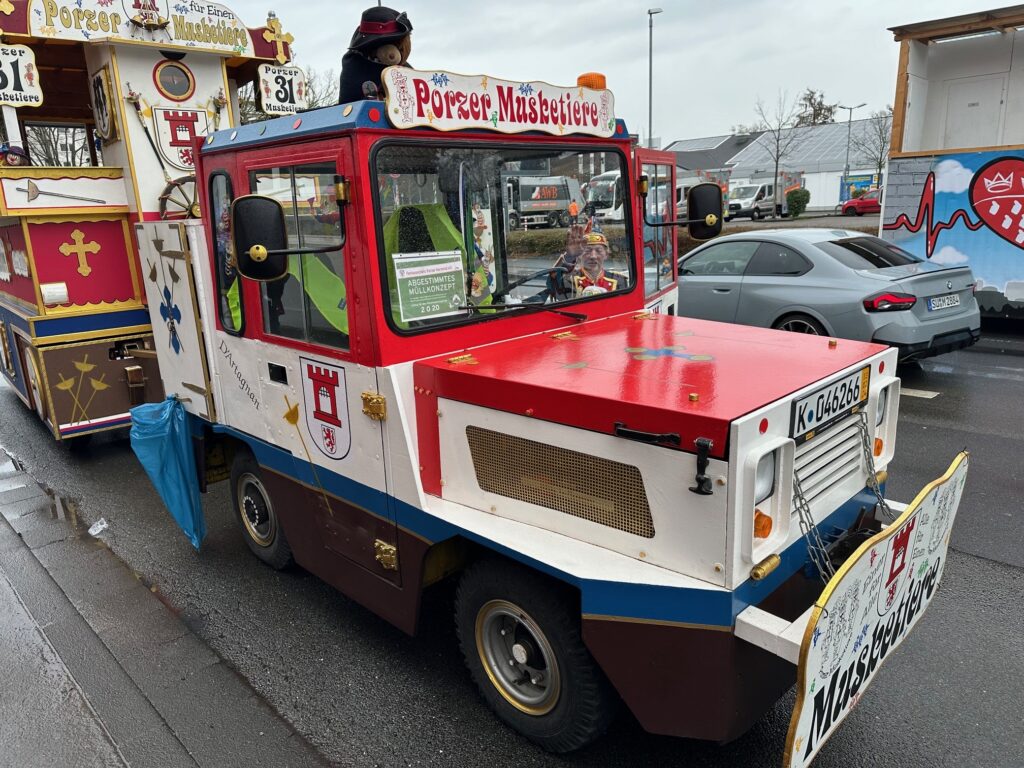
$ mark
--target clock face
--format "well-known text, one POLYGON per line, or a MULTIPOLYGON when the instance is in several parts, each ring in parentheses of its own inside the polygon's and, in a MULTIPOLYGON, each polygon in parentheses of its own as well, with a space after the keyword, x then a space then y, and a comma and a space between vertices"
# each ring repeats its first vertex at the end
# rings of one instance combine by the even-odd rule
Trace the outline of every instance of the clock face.
POLYGON ((161 93, 169 98, 180 101, 186 99, 191 96, 195 88, 195 81, 191 72, 183 65, 177 62, 165 61, 158 64, 154 79, 161 93))

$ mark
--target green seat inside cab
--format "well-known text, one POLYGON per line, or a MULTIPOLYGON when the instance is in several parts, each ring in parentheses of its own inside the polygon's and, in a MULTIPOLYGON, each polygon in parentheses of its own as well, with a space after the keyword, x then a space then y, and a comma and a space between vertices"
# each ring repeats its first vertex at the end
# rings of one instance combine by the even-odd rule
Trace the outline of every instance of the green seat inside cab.
POLYGON ((383 228, 387 275, 393 321, 400 328, 410 328, 410 322, 401 320, 398 301, 394 262, 394 254, 408 254, 459 251, 465 259, 465 247, 462 235, 452 222, 445 207, 439 203, 405 205, 395 209, 383 228))

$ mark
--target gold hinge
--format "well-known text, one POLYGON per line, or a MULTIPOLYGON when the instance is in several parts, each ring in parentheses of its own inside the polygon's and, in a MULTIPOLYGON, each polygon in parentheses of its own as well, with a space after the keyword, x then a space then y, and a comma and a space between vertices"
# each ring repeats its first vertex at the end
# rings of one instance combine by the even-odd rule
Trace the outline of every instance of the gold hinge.
POLYGON ((335 199, 338 204, 346 203, 350 202, 350 183, 346 180, 335 182, 335 199))
POLYGON ((363 404, 362 412, 370 418, 377 421, 384 421, 387 417, 386 400, 385 396, 374 392, 363 392, 361 396, 363 404))
POLYGON ((375 559, 385 570, 389 570, 398 571, 398 566, 397 547, 378 539, 374 541, 375 559))
POLYGON ((471 365, 476 365, 478 362, 473 354, 463 354, 446 359, 449 364, 456 365, 464 364, 471 365))

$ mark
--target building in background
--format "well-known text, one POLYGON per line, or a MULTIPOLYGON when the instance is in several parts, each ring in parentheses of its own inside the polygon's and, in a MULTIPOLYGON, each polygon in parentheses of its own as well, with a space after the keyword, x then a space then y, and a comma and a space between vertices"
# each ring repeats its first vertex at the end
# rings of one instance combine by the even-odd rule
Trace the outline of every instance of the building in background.
POLYGON ((977 298, 984 314, 1024 319, 1024 29, 1024 4, 1010 7, 890 28, 900 47, 888 172, 890 180, 883 200, 882 236, 925 258, 947 264, 969 263, 978 282, 977 298))

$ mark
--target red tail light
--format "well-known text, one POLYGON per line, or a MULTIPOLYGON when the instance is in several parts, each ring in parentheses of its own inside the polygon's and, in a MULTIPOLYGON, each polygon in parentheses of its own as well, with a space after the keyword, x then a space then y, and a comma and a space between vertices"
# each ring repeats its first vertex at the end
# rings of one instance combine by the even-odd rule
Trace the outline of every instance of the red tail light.
POLYGON ((911 309, 917 301, 917 297, 909 294, 889 292, 883 292, 867 298, 863 302, 864 308, 870 312, 898 311, 911 309))

